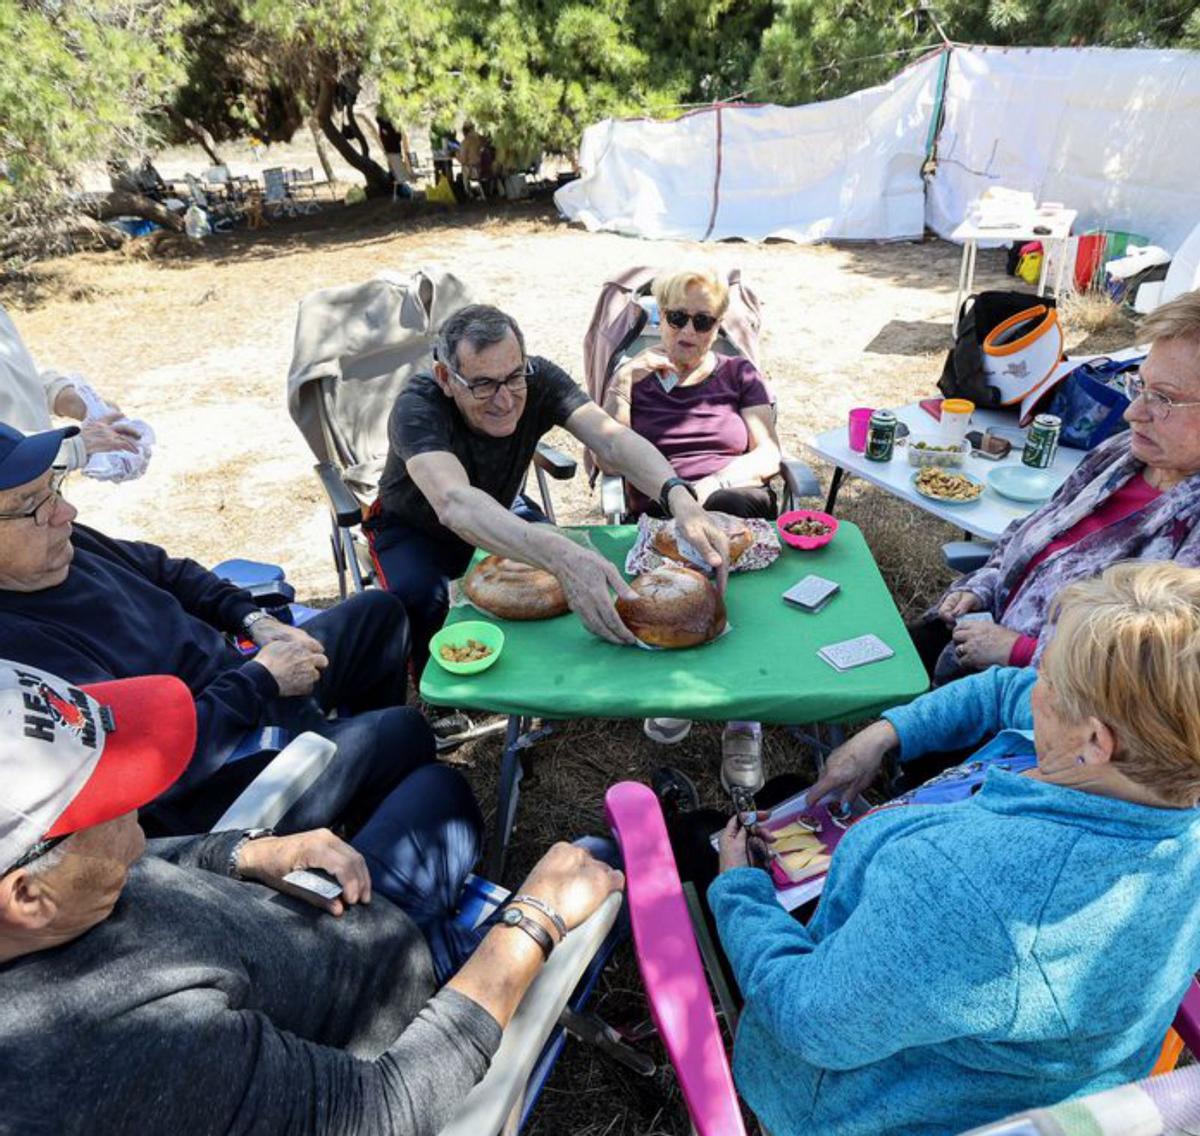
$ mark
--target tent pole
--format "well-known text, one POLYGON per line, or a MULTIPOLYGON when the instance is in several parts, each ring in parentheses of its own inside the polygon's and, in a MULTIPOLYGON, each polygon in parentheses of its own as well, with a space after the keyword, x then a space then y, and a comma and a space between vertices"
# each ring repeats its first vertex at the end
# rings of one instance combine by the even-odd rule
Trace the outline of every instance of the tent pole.
POLYGON ((723 135, 722 104, 717 104, 715 109, 716 119, 716 157, 713 189, 712 208, 708 225, 706 231, 701 239, 706 242, 714 230, 719 207, 720 195, 720 185, 722 170, 722 149, 723 135))

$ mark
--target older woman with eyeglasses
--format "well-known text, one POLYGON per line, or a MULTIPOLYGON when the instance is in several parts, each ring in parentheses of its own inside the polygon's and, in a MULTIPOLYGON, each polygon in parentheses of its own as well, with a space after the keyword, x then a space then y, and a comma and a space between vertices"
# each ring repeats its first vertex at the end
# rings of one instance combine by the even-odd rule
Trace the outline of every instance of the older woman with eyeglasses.
POLYGON ((934 678, 944 681, 994 665, 1027 665, 1040 657, 1047 639, 1047 611, 1052 597, 1066 584, 1095 575, 1120 560, 1171 560, 1191 566, 1200 565, 1200 289, 1173 300, 1147 317, 1138 337, 1153 344, 1140 372, 1127 383, 1131 402, 1125 416, 1130 428, 1090 453, 1046 504, 1005 531, 984 567, 955 582, 940 604, 909 631, 934 678), (994 622, 958 620, 973 611, 988 613, 994 622))
POLYGON ((1148 1075, 1200 957, 1200 569, 1163 564, 1120 564, 1061 593, 1056 631, 1038 670, 998 667, 925 695, 861 732, 870 744, 855 753, 850 742, 830 756, 830 773, 812 792, 842 796, 872 772, 862 754, 898 745, 902 762, 931 749, 965 747, 996 734, 972 759, 987 772, 977 793, 948 804, 899 803, 876 810, 851 826, 836 850, 816 914, 805 927, 782 910, 768 874, 748 866, 745 833, 734 822, 721 838, 721 874, 706 892, 744 1002, 734 1049, 734 1076, 744 1098, 774 1135, 802 1134, 947 1136, 1014 1112, 1109 1088, 1148 1075))
MULTIPOLYGON (((619 367, 604 408, 617 420, 651 442, 670 461, 677 475, 691 481, 704 508, 741 517, 774 517, 778 505, 768 481, 779 472, 780 450, 775 432, 771 396, 761 374, 747 358, 718 354, 713 347, 730 300, 727 283, 711 268, 692 268, 658 276, 652 290, 660 312, 661 344, 648 348, 619 367)), ((631 512, 660 515, 654 502, 634 489, 629 492, 631 512)))

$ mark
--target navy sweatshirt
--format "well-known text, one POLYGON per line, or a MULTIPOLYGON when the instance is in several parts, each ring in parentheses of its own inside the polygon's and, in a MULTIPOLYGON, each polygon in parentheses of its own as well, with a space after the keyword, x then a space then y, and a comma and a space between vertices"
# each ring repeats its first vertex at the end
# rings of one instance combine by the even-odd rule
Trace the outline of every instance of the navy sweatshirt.
POLYGON ((64 582, 56 587, 27 593, 0 590, 0 656, 44 669, 79 684, 153 674, 173 674, 186 683, 196 700, 198 735, 193 761, 171 793, 196 784, 220 767, 249 730, 259 723, 266 705, 279 695, 275 679, 264 666, 244 659, 221 632, 239 630, 241 619, 256 607, 246 592, 222 580, 192 560, 172 558, 154 544, 113 540, 83 525, 73 527, 74 559, 64 582))

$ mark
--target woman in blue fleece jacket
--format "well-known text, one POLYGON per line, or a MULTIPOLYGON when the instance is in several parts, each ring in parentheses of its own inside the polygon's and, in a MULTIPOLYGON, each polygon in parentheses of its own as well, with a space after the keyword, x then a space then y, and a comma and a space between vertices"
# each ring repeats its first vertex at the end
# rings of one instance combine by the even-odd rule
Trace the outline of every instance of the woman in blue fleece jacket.
POLYGON ((999 736, 974 757, 991 765, 979 793, 953 804, 888 806, 855 823, 837 850, 817 913, 806 928, 783 912, 767 874, 746 866, 745 837, 732 824, 721 840, 722 872, 707 894, 746 1005, 735 1042, 734 1073, 740 1092, 772 1134, 952 1134, 1025 1108, 1107 1088, 1146 1075, 1200 958, 1200 584, 1200 571, 1169 564, 1121 565, 1063 592, 1055 638, 1043 658, 1040 673, 998 668, 948 686, 894 711, 837 752, 817 789, 849 792, 867 775, 874 755, 898 743, 902 760, 999 736))

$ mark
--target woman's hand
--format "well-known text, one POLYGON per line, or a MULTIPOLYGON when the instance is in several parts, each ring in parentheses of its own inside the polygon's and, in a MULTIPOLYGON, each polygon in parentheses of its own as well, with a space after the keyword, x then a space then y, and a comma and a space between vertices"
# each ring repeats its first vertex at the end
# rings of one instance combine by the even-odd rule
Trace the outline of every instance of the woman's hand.
POLYGON ((952 636, 955 646, 954 653, 959 666, 965 670, 982 670, 993 665, 1008 666, 1013 645, 1020 637, 1019 633, 999 624, 979 622, 970 622, 956 626, 952 636))
POLYGON ((659 346, 653 346, 644 350, 625 364, 622 370, 627 370, 630 383, 637 383, 649 376, 658 373, 662 373, 674 370, 674 366, 665 351, 659 346))
POLYGON ((954 625, 955 621, 961 616, 969 613, 983 610, 985 605, 982 599, 973 592, 958 590, 949 592, 943 599, 937 610, 937 616, 950 625, 954 625))
POLYGON ((900 743, 894 727, 885 719, 864 729, 837 748, 828 757, 822 775, 807 793, 807 802, 813 806, 829 795, 843 802, 852 802, 874 781, 888 752, 900 743))
POLYGON ((773 838, 758 829, 757 823, 770 817, 769 811, 758 811, 755 825, 747 829, 736 814, 729 820, 719 839, 719 871, 723 872, 737 868, 758 866, 766 862, 766 849, 773 838))
POLYGON ((260 882, 282 893, 294 896, 339 917, 347 906, 371 901, 371 882, 365 861, 360 853, 325 828, 286 836, 265 837, 245 843, 238 854, 238 873, 245 878, 260 882), (328 900, 306 890, 294 888, 282 880, 293 870, 318 868, 335 877, 344 890, 340 899, 328 900))

